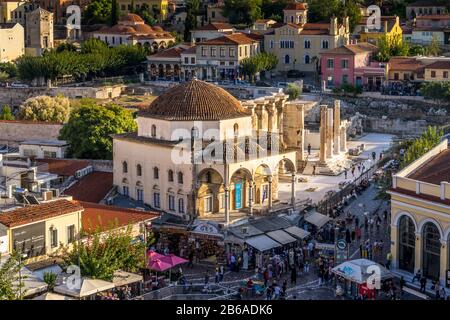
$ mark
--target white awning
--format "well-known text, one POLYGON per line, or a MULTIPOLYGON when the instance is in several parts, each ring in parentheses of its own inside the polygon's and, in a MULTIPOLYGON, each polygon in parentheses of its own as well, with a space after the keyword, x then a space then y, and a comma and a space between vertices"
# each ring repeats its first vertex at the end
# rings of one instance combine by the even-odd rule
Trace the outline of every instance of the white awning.
POLYGON ((303 239, 309 236, 310 234, 311 233, 307 231, 296 226, 290 226, 292 227, 286 228, 283 230, 286 231, 286 232, 299 239, 303 239))
POLYGON ((297 239, 293 237, 284 231, 282 230, 274 230, 276 231, 267 232, 267 235, 271 238, 280 243, 284 245, 287 244, 298 241, 297 240, 297 239))
POLYGON ((133 283, 140 282, 143 280, 143 276, 141 275, 123 271, 124 270, 118 270, 114 273, 112 281, 115 287, 118 287, 126 285, 133 283))
POLYGON ((315 211, 312 212, 305 215, 305 221, 306 221, 320 228, 332 219, 327 216, 322 214, 321 214, 315 211))
POLYGON ((92 295, 97 293, 111 289, 115 287, 113 283, 102 280, 85 278, 80 281, 82 281, 80 288, 76 288, 69 287, 67 283, 62 284, 54 287, 54 291, 61 294, 79 298, 92 295))
POLYGON ((263 252, 271 249, 276 247, 280 247, 282 245, 281 244, 273 240, 267 236, 265 235, 257 235, 259 236, 252 237, 245 240, 246 243, 261 252, 263 252))

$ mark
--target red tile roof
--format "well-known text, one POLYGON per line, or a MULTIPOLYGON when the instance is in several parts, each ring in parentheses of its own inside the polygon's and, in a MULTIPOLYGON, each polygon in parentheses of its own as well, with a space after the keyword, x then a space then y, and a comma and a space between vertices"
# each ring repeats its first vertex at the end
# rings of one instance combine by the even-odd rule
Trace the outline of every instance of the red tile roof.
POLYGON ((215 22, 214 22, 207 24, 208 25, 198 27, 196 30, 206 31, 209 30, 213 31, 213 30, 217 31, 218 30, 229 29, 233 29, 232 25, 231 25, 227 23, 215 22))
POLYGON ((443 200, 439 197, 429 195, 421 194, 417 194, 417 193, 413 191, 400 188, 392 188, 388 191, 396 192, 409 196, 429 201, 438 203, 442 203, 448 205, 450 205, 450 200, 448 199, 443 200))
POLYGON ((235 34, 225 35, 217 38, 204 41, 199 44, 212 45, 230 45, 228 44, 236 45, 251 44, 257 42, 257 41, 249 37, 245 34, 241 33, 233 33, 235 34))
POLYGON ((65 194, 72 196, 74 200, 84 201, 97 203, 101 201, 108 193, 112 189, 113 185, 113 173, 107 172, 103 172, 95 171, 83 177, 75 184, 69 188, 65 190, 65 194))
POLYGON ((151 59, 154 58, 177 58, 181 57, 181 53, 186 50, 185 49, 178 47, 173 47, 156 53, 148 57, 151 59))
POLYGON ((284 10, 307 10, 307 3, 302 3, 294 2, 296 3, 291 3, 287 4, 287 5, 284 10))
POLYGON ((350 54, 352 55, 365 52, 374 52, 378 50, 378 47, 374 45, 368 43, 362 42, 363 43, 345 45, 337 48, 331 49, 322 53, 327 54, 350 54))
POLYGON ((416 72, 423 68, 423 65, 413 57, 392 57, 389 61, 389 69, 393 70, 404 71, 412 71, 416 72))
POLYGON ((425 69, 442 69, 446 70, 450 69, 450 60, 445 60, 447 61, 437 61, 426 66, 425 65, 425 69))
POLYGON ((27 224, 34 222, 42 221, 50 218, 75 212, 82 211, 83 207, 78 204, 71 201, 64 199, 43 203, 38 205, 32 205, 11 211, 0 213, 0 223, 8 227, 14 227, 27 224))
POLYGON ((157 218, 159 214, 155 212, 148 212, 114 206, 105 205, 87 202, 78 202, 84 209, 82 216, 82 227, 84 231, 91 232, 100 229, 108 229, 112 227, 118 227, 125 226, 139 222, 157 218))
POLYGON ((450 149, 446 149, 435 156, 429 160, 423 165, 408 175, 408 178, 437 185, 440 185, 441 182, 444 181, 450 182, 450 149))
POLYGON ((38 164, 48 164, 48 172, 62 176, 66 176, 66 177, 75 175, 76 172, 89 166, 90 165, 89 161, 84 160, 66 159, 51 159, 45 158, 47 159, 41 158, 43 159, 37 159, 38 164))

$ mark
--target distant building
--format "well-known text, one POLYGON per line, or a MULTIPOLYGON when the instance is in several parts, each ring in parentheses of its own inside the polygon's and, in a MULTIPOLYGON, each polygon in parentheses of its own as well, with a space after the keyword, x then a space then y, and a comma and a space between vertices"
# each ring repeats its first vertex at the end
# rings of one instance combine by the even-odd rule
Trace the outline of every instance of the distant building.
POLYGON ((122 44, 137 45, 141 45, 150 48, 154 52, 164 49, 175 43, 175 38, 170 32, 164 31, 161 27, 157 26, 151 27, 145 23, 143 19, 137 15, 128 13, 122 16, 117 25, 110 27, 106 26, 97 31, 93 32, 93 37, 103 41, 110 46, 117 46, 122 44))
POLYGON ((228 35, 234 33, 234 27, 227 23, 212 22, 204 26, 201 26, 196 29, 191 31, 191 36, 192 42, 198 43, 199 42, 208 40, 220 37, 224 35, 228 35))
POLYGON ((37 8, 37 9, 31 12, 27 13, 26 34, 26 47, 27 53, 37 55, 41 55, 45 51, 50 49, 54 47, 54 42, 53 13, 52 13, 41 8, 37 8))
POLYGON ((447 11, 445 5, 441 4, 436 4, 436 0, 421 0, 406 5, 406 18, 410 20, 418 16, 423 15, 438 15, 443 14, 447 11))
POLYGON ((321 55, 321 70, 322 78, 326 83, 326 87, 338 87, 344 84, 349 84, 359 86, 364 86, 371 90, 379 90, 385 79, 385 66, 373 60, 373 54, 379 49, 375 46, 367 43, 360 43, 356 44, 351 44, 325 51, 321 55))
POLYGON ((357 25, 354 30, 353 34, 357 37, 360 42, 367 42, 376 45, 379 39, 384 36, 390 41, 397 41, 402 42, 402 29, 400 25, 400 20, 398 16, 382 16, 381 19, 380 28, 372 28, 368 27, 368 21, 369 17, 363 17, 357 25))
POLYGON ((0 62, 7 62, 12 61, 16 59, 25 53, 24 44, 24 28, 21 24, 17 23, 0 23, 0 62))
POLYGON ((437 146, 393 176, 392 187, 389 191, 391 198, 391 241, 392 269, 397 270, 403 274, 412 276, 420 269, 423 276, 434 281, 439 281, 441 286, 448 286, 448 272, 450 265, 450 184, 446 181, 450 181, 450 150, 446 139, 437 146))
POLYGON ((223 4, 221 3, 216 3, 214 4, 208 4, 206 9, 207 17, 207 21, 211 23, 212 22, 227 22, 228 20, 227 18, 223 16, 222 12, 223 8, 223 4))
POLYGON ((444 14, 440 15, 429 15, 419 16, 414 20, 416 21, 415 26, 412 30, 411 42, 417 44, 426 45, 432 42, 433 39, 436 39, 441 46, 450 45, 450 14, 444 14))
POLYGON ((427 81, 449 81, 450 79, 449 75, 450 73, 450 58, 449 60, 443 61, 437 61, 428 65, 427 64, 424 68, 424 80, 427 81))
POLYGON ((157 20, 162 21, 166 19, 168 14, 168 0, 118 0, 119 7, 121 13, 131 13, 135 10, 139 10, 141 7, 145 6, 149 9, 151 14, 157 18, 157 20), (134 5, 134 8, 131 7, 134 5))
POLYGON ((255 21, 255 22, 252 29, 258 31, 265 31, 271 29, 277 23, 275 20, 269 19, 259 19, 255 21))
POLYGON ((60 140, 27 140, 20 143, 19 148, 19 152, 21 156, 25 157, 48 158, 65 158, 66 156, 69 145, 66 141, 60 140))
POLYGON ((329 23, 308 23, 306 18, 307 16, 307 6, 303 3, 294 3, 288 5, 284 11, 284 23, 279 23, 272 25, 273 31, 264 34, 264 50, 277 56, 279 61, 275 71, 286 72, 290 70, 296 70, 310 72, 316 72, 319 65, 320 52, 348 44, 349 40, 349 22, 348 17, 343 19, 342 24, 339 24, 337 18, 331 18, 329 23))
POLYGON ((26 13, 32 11, 36 6, 35 2, 29 1, 16 1, 8 0, 0 2, 0 23, 19 23, 25 27, 26 19, 26 13))
POLYGON ((75 5, 80 7, 81 12, 85 11, 84 10, 90 2, 90 0, 36 0, 39 7, 52 13, 53 12, 54 24, 59 25, 63 25, 66 23, 68 15, 67 14, 67 8, 72 5, 75 5))

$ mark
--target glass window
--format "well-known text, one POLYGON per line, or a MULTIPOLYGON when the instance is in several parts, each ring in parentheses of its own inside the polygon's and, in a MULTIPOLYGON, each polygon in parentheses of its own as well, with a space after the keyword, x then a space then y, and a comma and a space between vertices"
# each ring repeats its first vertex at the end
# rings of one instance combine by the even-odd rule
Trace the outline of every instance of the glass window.
POLYGON ((182 172, 178 172, 178 182, 179 184, 183 184, 183 173, 182 172))
POLYGON ((185 212, 184 203, 184 198, 179 198, 178 203, 178 209, 179 213, 183 213, 185 212))
POLYGON ((168 180, 169 182, 173 182, 174 180, 173 174, 173 170, 169 170, 168 173, 168 180))
POLYGON ((434 78, 436 77, 436 71, 431 71, 431 77, 434 78))
POLYGON ((153 172, 154 179, 159 179, 159 169, 156 167, 154 167, 153 172))
POLYGON ((136 168, 136 172, 137 176, 142 176, 142 168, 140 164, 138 164, 136 168))
POLYGON ((341 61, 341 67, 344 69, 348 69, 349 63, 348 59, 344 59, 342 60, 341 61))
POLYGON ((342 82, 343 84, 347 84, 348 82, 348 75, 343 75, 342 78, 342 82))
POLYGON ((327 68, 332 69, 334 68, 334 59, 327 59, 327 68))
POLYGON ((67 242, 68 244, 72 243, 75 239, 75 225, 71 225, 67 227, 67 242))
POLYGON ((137 199, 137 201, 143 201, 144 197, 144 191, 141 189, 136 189, 137 199))
POLYGON ((128 172, 128 168, 127 163, 125 160, 122 164, 123 173, 127 173, 128 172))
POLYGON ((123 195, 125 196, 129 196, 129 187, 127 186, 123 186, 123 195))
POLYGON ((153 195, 153 204, 155 208, 160 208, 160 194, 157 192, 156 191, 153 195))
POLYGON ((50 240, 52 249, 58 246, 58 230, 54 228, 53 228, 51 229, 50 230, 50 235, 51 239, 50 240))
POLYGON ((168 196, 168 206, 170 211, 175 211, 175 196, 170 194, 168 196))
POLYGON ((235 57, 235 48, 229 48, 229 56, 231 57, 235 57))
POLYGON ((208 196, 204 198, 205 202, 204 204, 205 210, 205 212, 210 213, 208 212, 212 212, 213 206, 213 198, 212 196, 208 196))
POLYGON ((434 280, 438 280, 440 275, 440 256, 441 248, 440 237, 440 233, 438 229, 435 224, 431 223, 426 223, 423 229, 423 275, 430 278, 434 280))
POLYGON ((225 57, 225 48, 224 47, 220 47, 220 57, 225 57))

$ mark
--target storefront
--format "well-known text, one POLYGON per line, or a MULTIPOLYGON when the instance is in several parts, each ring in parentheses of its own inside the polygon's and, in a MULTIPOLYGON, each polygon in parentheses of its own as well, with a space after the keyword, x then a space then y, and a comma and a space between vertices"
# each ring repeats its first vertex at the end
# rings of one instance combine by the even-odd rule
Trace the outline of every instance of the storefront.
POLYGON ((194 247, 197 261, 206 260, 210 262, 222 264, 226 262, 224 236, 217 225, 211 222, 196 221, 193 225, 188 238, 189 247, 194 247))
POLYGON ((251 258, 254 262, 255 267, 261 268, 267 265, 272 256, 272 252, 274 249, 281 248, 282 244, 279 243, 266 235, 262 234, 257 236, 251 237, 245 240, 244 242, 254 249, 251 258))

